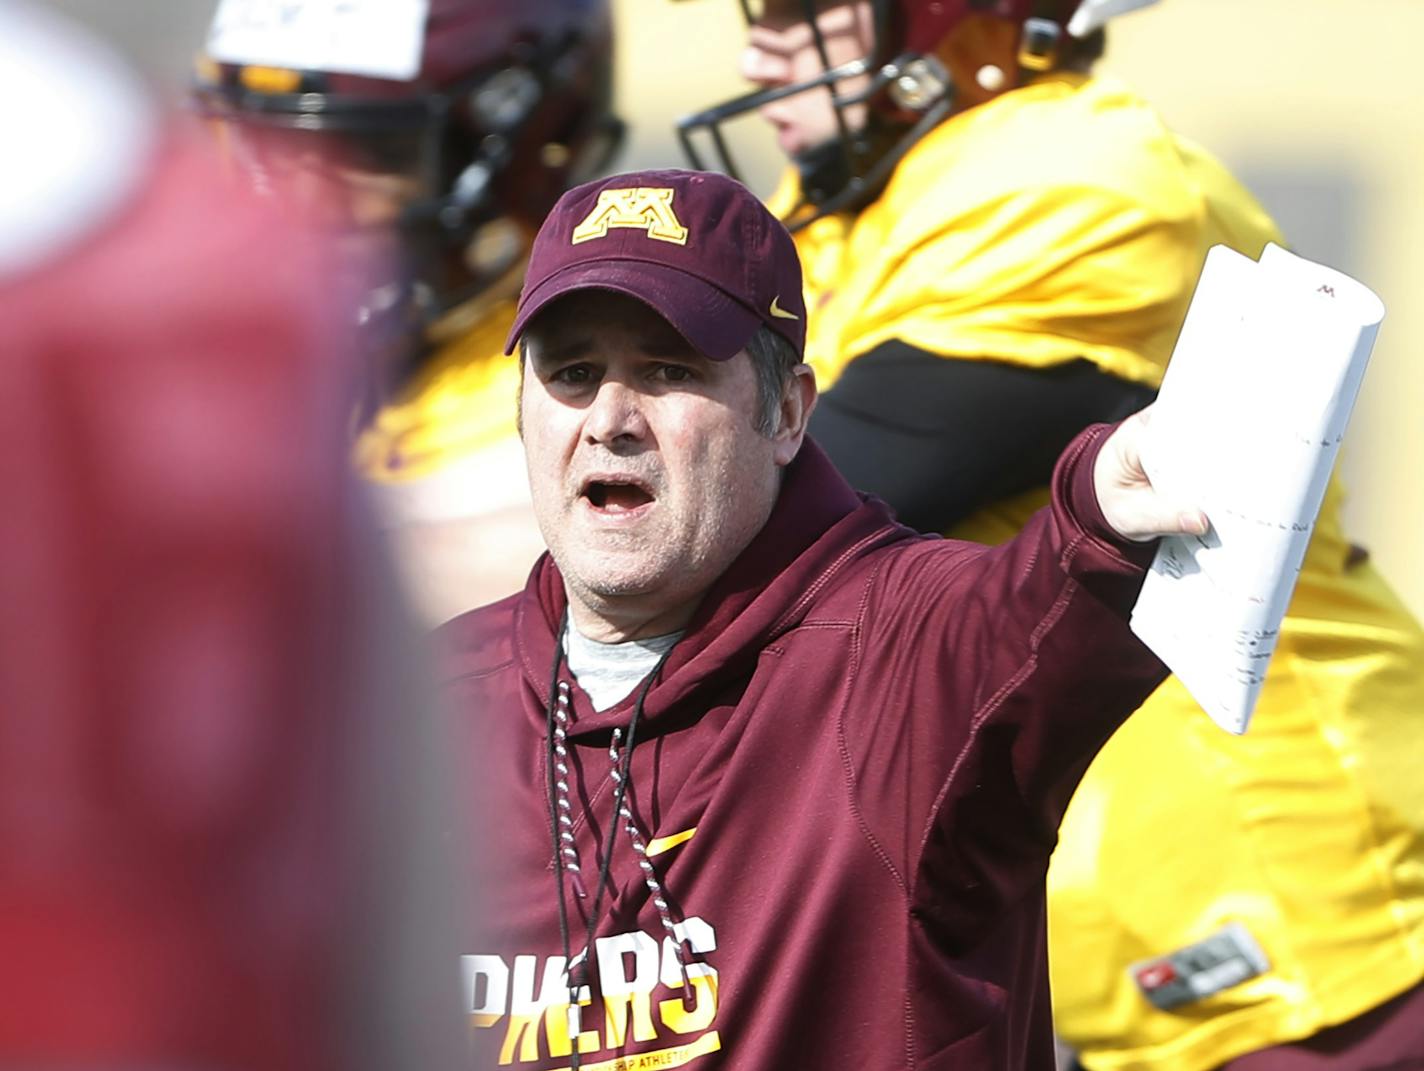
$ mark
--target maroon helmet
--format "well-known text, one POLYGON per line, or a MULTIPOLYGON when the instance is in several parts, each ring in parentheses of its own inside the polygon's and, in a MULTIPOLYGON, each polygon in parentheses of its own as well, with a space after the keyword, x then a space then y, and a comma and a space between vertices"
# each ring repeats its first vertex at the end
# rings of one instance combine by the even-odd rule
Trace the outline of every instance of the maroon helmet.
POLYGON ((803 202, 787 221, 793 231, 825 214, 860 207, 876 196, 901 159, 920 138, 951 114, 955 106, 955 84, 940 54, 951 32, 971 14, 1003 19, 1019 26, 1020 82, 1035 73, 1053 69, 1072 50, 1064 47, 1066 41, 1092 38, 1109 18, 1156 0, 870 0, 875 41, 868 56, 833 67, 816 21, 817 14, 841 0, 739 0, 748 23, 757 21, 768 8, 796 13, 809 24, 822 59, 822 73, 799 83, 757 90, 685 118, 678 122, 678 134, 693 168, 706 166, 696 141, 706 139, 717 157, 717 167, 740 179, 721 126, 778 99, 809 91, 829 92, 838 117, 838 135, 826 144, 812 147, 793 160, 801 174, 803 202), (846 108, 868 104, 869 120, 857 127, 845 116, 846 108), (870 77, 866 88, 845 93, 843 82, 870 77))
MULTIPOLYGON (((395 180, 399 209, 377 223, 396 223, 407 274, 402 286, 375 289, 366 317, 401 308, 404 332, 418 335, 435 320, 519 266, 536 227, 564 190, 599 173, 618 144, 622 128, 611 112, 611 30, 607 0, 430 0, 419 70, 406 81, 315 69, 287 69, 200 60, 192 95, 202 115, 216 121, 230 153, 261 186, 275 181, 277 171, 319 159, 334 160, 356 202, 373 177, 395 180)), ((370 226, 369 213, 347 206, 346 223, 370 226)))

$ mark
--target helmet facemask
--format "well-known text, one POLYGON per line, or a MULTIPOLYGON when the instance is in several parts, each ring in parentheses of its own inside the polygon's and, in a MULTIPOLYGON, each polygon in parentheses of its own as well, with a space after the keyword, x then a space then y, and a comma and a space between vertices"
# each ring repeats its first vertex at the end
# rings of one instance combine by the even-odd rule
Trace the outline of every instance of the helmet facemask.
MULTIPOLYGON (((726 124, 775 102, 804 93, 827 93, 834 114, 835 132, 830 138, 792 155, 800 180, 800 200, 786 218, 793 231, 824 215, 855 209, 875 198, 902 157, 916 141, 950 114, 954 100, 953 84, 942 62, 935 55, 906 51, 889 56, 893 11, 887 2, 872 3, 872 42, 867 56, 833 65, 818 18, 818 0, 787 0, 797 4, 813 38, 822 69, 816 76, 792 83, 753 91, 678 121, 678 137, 692 168, 707 169, 707 159, 698 142, 710 146, 714 167, 742 180, 724 131, 726 124)), ((749 27, 762 16, 751 0, 741 0, 749 27)))

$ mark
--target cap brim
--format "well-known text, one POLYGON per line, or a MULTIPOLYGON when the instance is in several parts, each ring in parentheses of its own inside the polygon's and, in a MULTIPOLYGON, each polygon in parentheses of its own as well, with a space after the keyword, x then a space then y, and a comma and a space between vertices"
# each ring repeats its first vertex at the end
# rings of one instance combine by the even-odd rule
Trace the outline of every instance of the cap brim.
POLYGON ((757 314, 719 288, 691 274, 655 262, 607 260, 573 265, 546 278, 522 298, 521 306, 506 341, 505 354, 511 354, 531 319, 557 298, 577 291, 602 290, 619 293, 645 303, 672 325, 700 353, 712 360, 728 360, 742 350, 763 322, 757 314))

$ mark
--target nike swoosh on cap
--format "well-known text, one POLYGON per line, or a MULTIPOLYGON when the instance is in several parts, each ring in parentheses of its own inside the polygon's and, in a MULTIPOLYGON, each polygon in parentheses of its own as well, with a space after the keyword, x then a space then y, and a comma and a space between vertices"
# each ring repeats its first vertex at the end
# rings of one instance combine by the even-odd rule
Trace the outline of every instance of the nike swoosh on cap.
POLYGON ((779 305, 779 296, 773 298, 770 307, 770 314, 776 318, 799 320, 799 316, 783 309, 779 305))

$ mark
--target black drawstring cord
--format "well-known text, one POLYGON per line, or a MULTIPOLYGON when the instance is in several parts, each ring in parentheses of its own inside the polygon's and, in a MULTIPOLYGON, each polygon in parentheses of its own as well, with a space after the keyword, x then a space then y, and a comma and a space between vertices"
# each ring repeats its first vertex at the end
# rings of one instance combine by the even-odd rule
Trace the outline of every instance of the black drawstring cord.
POLYGON ((588 913, 583 961, 577 978, 569 966, 571 952, 561 853, 559 849, 557 806, 554 795, 554 716, 559 670, 563 657, 563 634, 568 622, 566 617, 559 630, 551 681, 549 702, 546 712, 547 764, 550 781, 550 806, 556 879, 558 883, 561 939, 569 985, 570 1021, 570 1071, 580 1071, 581 1061, 576 1024, 577 995, 589 968, 588 962, 599 917, 603 892, 609 880, 617 827, 623 807, 637 725, 642 716, 646 697, 674 647, 664 651, 640 688, 629 724, 614 795, 613 824, 609 827, 606 850, 600 866, 599 877, 588 913))

